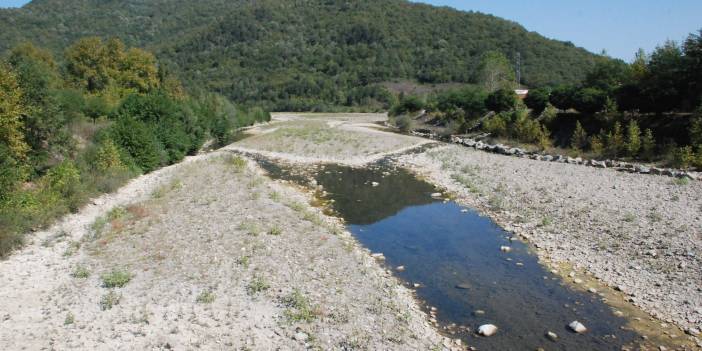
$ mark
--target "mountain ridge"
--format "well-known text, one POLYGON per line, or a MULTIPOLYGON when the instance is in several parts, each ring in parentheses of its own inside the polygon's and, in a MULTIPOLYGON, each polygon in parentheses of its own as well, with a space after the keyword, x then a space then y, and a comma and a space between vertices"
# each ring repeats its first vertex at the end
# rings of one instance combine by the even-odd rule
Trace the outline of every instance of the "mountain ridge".
POLYGON ((30 41, 59 52, 79 38, 87 36, 119 37, 128 45, 140 46, 152 51, 184 80, 188 87, 218 91, 239 102, 262 103, 274 108, 309 109, 326 105, 360 105, 366 102, 386 99, 376 83, 407 79, 429 84, 450 82, 475 83, 475 72, 482 54, 491 50, 503 52, 513 63, 517 52, 521 53, 524 83, 528 86, 555 85, 580 81, 599 57, 570 43, 546 38, 512 21, 481 13, 398 0, 390 0, 379 3, 371 1, 243 1, 208 0, 196 2, 187 0, 34 0, 20 9, 0 9, 0 52, 22 41, 30 41))

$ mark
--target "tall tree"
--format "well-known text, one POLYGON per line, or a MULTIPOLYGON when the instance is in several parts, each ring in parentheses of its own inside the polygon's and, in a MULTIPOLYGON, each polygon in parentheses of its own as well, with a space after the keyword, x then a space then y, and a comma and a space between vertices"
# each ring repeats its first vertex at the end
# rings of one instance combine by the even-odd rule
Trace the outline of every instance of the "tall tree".
POLYGON ((24 139, 22 118, 25 108, 22 104, 22 93, 18 84, 16 76, 7 66, 0 63, 0 143, 7 147, 8 152, 11 157, 17 160, 25 160, 29 148, 24 139))
POLYGON ((482 57, 478 72, 478 82, 483 85, 488 92, 493 92, 499 89, 514 89, 516 86, 514 71, 507 58, 503 53, 496 51, 487 51, 482 57))

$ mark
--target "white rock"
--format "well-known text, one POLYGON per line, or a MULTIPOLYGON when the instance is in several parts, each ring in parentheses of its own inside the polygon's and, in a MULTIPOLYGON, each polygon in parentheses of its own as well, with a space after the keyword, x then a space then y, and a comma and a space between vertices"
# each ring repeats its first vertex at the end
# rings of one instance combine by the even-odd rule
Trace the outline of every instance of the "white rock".
POLYGON ((442 194, 440 193, 433 193, 432 192, 431 197, 437 198, 441 198, 442 196, 442 194))
POLYGON ((511 247, 507 246, 501 246, 500 249, 502 252, 509 252, 513 249, 511 247))
POLYGON ((478 334, 484 336, 488 336, 488 337, 493 335, 497 332, 498 328, 494 325, 490 324, 484 324, 486 325, 481 325, 478 329, 478 334))
POLYGON ((581 323, 577 321, 573 321, 568 325, 571 330, 576 333, 581 334, 585 333, 587 330, 587 328, 581 323))
POLYGON ((395 268, 397 269, 395 270, 399 271, 403 271, 405 270, 405 266, 399 266, 395 268))
POLYGON ((548 331, 546 334, 546 336, 549 340, 554 341, 556 341, 558 339, 558 335, 555 333, 551 331, 548 331))
POLYGON ((379 185, 379 183, 377 182, 373 182, 370 184, 374 187, 380 186, 379 185))
POLYGON ((295 334, 295 339, 298 341, 303 342, 307 340, 309 336, 305 333, 303 332, 299 332, 295 334))

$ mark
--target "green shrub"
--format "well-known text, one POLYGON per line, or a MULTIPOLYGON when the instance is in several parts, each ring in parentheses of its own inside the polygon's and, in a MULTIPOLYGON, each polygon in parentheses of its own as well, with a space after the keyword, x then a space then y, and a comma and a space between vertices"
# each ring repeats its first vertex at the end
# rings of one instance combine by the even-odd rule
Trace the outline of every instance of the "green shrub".
POLYGON ((485 132, 489 133, 495 136, 507 136, 507 122, 505 118, 501 115, 497 115, 483 121, 482 128, 485 132))
POLYGON ((109 310, 120 303, 122 296, 123 295, 119 294, 112 290, 110 290, 107 294, 103 295, 99 303, 100 306, 103 311, 109 310))
POLYGON ((485 104, 488 109, 497 112, 497 113, 507 111, 514 109, 517 103, 518 99, 516 94, 513 89, 505 88, 501 88, 489 94, 486 99, 485 104))
POLYGON ((570 144, 573 149, 580 150, 584 150, 587 145, 588 141, 588 137, 587 133, 584 129, 579 121, 576 122, 576 127, 571 137, 570 144))
POLYGON ((641 132, 637 122, 635 120, 631 120, 627 127, 627 131, 626 144, 625 146, 628 157, 635 157, 640 153, 642 143, 641 138, 641 132))
POLYGON ((151 127, 146 124, 131 117, 120 117, 112 127, 110 133, 114 141, 127 152, 141 170, 147 173, 152 171, 165 163, 166 157, 163 152, 163 148, 153 132, 151 127))
POLYGON ((653 157, 654 151, 656 147, 656 143, 651 129, 646 129, 641 140, 641 157, 646 160, 651 160, 653 157))
POLYGON ((131 273, 121 270, 115 269, 111 271, 102 275, 101 279, 103 283, 103 287, 107 288, 124 287, 132 278, 131 273))
POLYGON ((684 146, 686 147, 681 147, 674 150, 673 155, 673 166, 679 168, 684 169, 688 169, 695 161, 695 156, 693 150, 691 146, 684 146))
POLYGON ((216 298, 216 296, 212 291, 208 290, 206 290, 199 294, 196 300, 197 303, 206 304, 210 304, 214 302, 216 298))
POLYGON ((402 115, 395 118, 394 117, 394 122, 397 128, 402 132, 408 132, 412 130, 413 120, 407 115, 402 115))

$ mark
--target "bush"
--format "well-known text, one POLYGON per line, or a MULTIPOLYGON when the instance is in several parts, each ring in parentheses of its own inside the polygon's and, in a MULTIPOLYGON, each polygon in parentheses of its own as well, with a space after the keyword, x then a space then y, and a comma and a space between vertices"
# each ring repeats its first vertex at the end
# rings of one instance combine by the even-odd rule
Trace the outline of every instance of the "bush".
POLYGON ((602 130, 599 135, 594 135, 589 138, 590 150, 595 154, 600 156, 603 154, 605 146, 601 136, 603 132, 602 130))
POLYGON ((621 125, 618 121, 614 125, 613 130, 607 134, 606 142, 606 150, 607 154, 611 157, 618 157, 623 153, 625 145, 624 137, 622 131, 621 125))
POLYGON ((646 160, 650 160, 653 158, 653 154, 656 147, 656 143, 651 129, 646 129, 642 138, 641 143, 641 157, 646 160))
POLYGON ((125 116, 119 118, 115 124, 111 127, 110 135, 113 140, 131 156, 136 164, 143 172, 147 173, 161 166, 165 161, 165 157, 162 146, 148 125, 131 117, 125 116))
POLYGON ((638 155, 641 148, 641 132, 637 122, 635 120, 631 120, 627 127, 627 138, 625 148, 629 157, 635 157, 638 155))
POLYGON ((501 115, 497 115, 483 121, 482 128, 485 132, 489 133, 495 136, 507 136, 507 120, 501 115))
POLYGON ((132 275, 128 272, 121 270, 115 269, 111 271, 102 275, 101 279, 103 283, 103 287, 108 288, 120 288, 125 286, 132 279, 132 275))
POLYGON ((488 95, 485 104, 487 108, 493 111, 498 112, 508 111, 514 109, 517 103, 518 98, 513 89, 502 88, 488 95))
POLYGON ((696 161, 692 146, 686 146, 684 147, 676 148, 673 153, 673 159, 672 163, 673 167, 684 169, 688 169, 696 161))
POLYGON ((390 113, 395 116, 411 112, 421 111, 424 108, 425 104, 420 97, 412 95, 407 96, 401 96, 398 104, 393 107, 390 113))
POLYGON ((413 120, 408 116, 406 115, 402 115, 395 118, 394 121, 395 124, 398 129, 403 132, 408 132, 413 129, 412 128, 413 124, 413 120))
POLYGON ((549 102, 550 95, 550 91, 545 88, 537 88, 529 91, 528 94, 524 100, 525 105, 533 111, 534 115, 540 115, 544 111, 547 106, 549 102))
POLYGON ((582 150, 587 147, 588 141, 588 137, 587 133, 583 128, 580 121, 576 121, 576 127, 572 135, 571 139, 570 144, 572 148, 578 150, 582 150))

